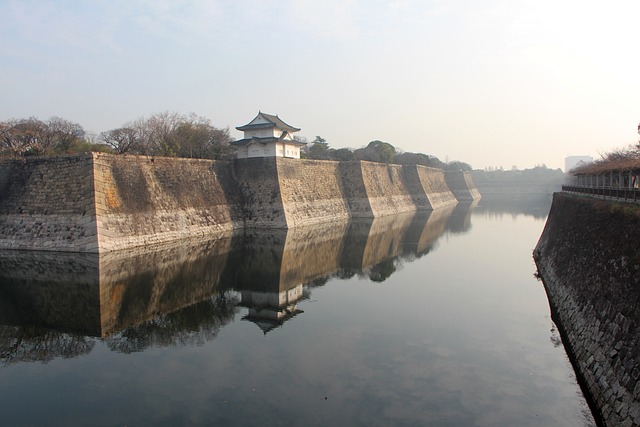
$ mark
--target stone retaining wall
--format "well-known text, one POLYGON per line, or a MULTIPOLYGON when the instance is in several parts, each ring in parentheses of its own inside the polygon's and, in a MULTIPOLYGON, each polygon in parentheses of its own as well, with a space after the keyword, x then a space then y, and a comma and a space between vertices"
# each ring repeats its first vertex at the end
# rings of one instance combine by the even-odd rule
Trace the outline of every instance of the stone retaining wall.
POLYGON ((287 220, 279 184, 276 158, 248 158, 235 160, 234 165, 235 178, 239 191, 241 209, 239 214, 244 226, 255 227, 265 226, 287 228, 287 220))
MULTIPOLYGON (((362 170, 362 176, 367 195, 370 202, 373 217, 376 217, 399 213, 416 211, 417 207, 414 203, 410 191, 403 178, 402 167, 403 166, 361 161, 360 163, 362 170)), ((424 194, 424 190, 421 190, 420 195, 424 194)))
MULTIPOLYGON (((404 169, 411 169, 415 168, 419 179, 427 198, 431 209, 435 209, 447 206, 455 205, 459 201, 463 201, 457 199, 447 183, 445 177, 445 173, 442 169, 431 168, 419 165, 415 166, 405 165, 404 169)), ((474 190, 476 188, 472 182, 467 182, 474 190)), ((478 193, 477 198, 481 198, 478 193)))
POLYGON ((605 426, 640 426, 640 292, 640 253, 638 246, 640 239, 640 210, 638 206, 594 199, 556 192, 544 231, 534 251, 538 272, 546 288, 554 319, 563 335, 563 340, 578 374, 599 412, 605 426))
POLYGON ((239 213, 237 195, 231 190, 234 186, 230 163, 196 159, 155 158, 140 156, 119 156, 94 154, 94 164, 95 204, 100 250, 108 251, 142 245, 156 244, 185 238, 206 237, 212 233, 233 229, 239 213))
POLYGON ((0 249, 19 249, 88 252, 96 252, 98 248, 93 185, 93 163, 91 154, 53 158, 31 158, 16 160, 0 159, 0 249))
POLYGON ((472 202, 481 198, 480 194, 477 189, 477 188, 473 182, 471 175, 468 171, 447 171, 445 174, 445 178, 447 185, 458 201, 472 202))
MULTIPOLYGON (((158 244, 185 238, 203 237, 241 227, 274 227, 289 228, 358 217, 377 217, 419 210, 429 210, 458 203, 455 193, 450 191, 443 171, 422 166, 392 165, 360 161, 343 162, 274 158, 241 159, 231 162, 90 153, 76 156, 0 161, 0 249, 24 249, 87 252, 102 252, 158 244)), ((465 200, 477 194, 473 182, 463 179, 456 183, 456 190, 465 200)))
POLYGON ((340 220, 346 220, 350 217, 349 208, 343 190, 343 185, 340 173, 340 163, 333 161, 321 161, 277 158, 277 169, 279 187, 288 227, 294 227, 340 220))

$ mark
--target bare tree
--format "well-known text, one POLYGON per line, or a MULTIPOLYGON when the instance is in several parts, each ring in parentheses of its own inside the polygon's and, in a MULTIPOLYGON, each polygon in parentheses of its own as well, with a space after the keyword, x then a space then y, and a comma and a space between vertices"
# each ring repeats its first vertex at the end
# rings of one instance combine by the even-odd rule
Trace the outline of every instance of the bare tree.
POLYGON ((110 149, 119 154, 128 153, 149 155, 191 157, 218 159, 230 159, 235 157, 235 150, 230 143, 232 139, 228 129, 220 129, 212 126, 208 119, 194 114, 184 115, 169 111, 155 114, 148 118, 142 117, 121 127, 103 132, 97 137, 88 138, 87 134, 79 124, 55 116, 44 122, 34 117, 26 119, 14 119, 0 123, 0 155, 13 156, 45 155, 78 151, 102 151, 110 149))
MULTIPOLYGON (((142 117, 134 122, 124 126, 135 130, 137 139, 130 150, 139 154, 220 159, 230 159, 235 157, 235 149, 230 145, 231 139, 228 129, 220 129, 213 127, 208 119, 195 114, 183 115, 173 112, 162 112, 147 118, 142 117)), ((116 135, 108 135, 112 139, 116 135)), ((114 141, 108 144, 113 146, 114 141)))
POLYGON ((12 156, 41 155, 45 153, 49 148, 51 141, 46 132, 46 124, 34 117, 26 119, 13 119, 2 124, 2 151, 7 153, 12 156))
POLYGON ((138 130, 132 127, 125 127, 114 129, 101 133, 99 137, 99 141, 111 147, 118 154, 123 154, 131 151, 132 152, 140 146, 140 138, 138 130))
POLYGON ((145 132, 143 132, 146 144, 150 149, 153 154, 163 156, 176 156, 178 153, 178 148, 176 142, 173 137, 175 132, 178 127, 185 119, 177 113, 166 111, 153 115, 145 121, 145 132))
POLYGON ((84 140, 85 132, 80 124, 66 120, 56 116, 49 119, 45 124, 47 137, 50 141, 50 147, 55 151, 61 153, 68 152, 73 144, 78 141, 84 140))
POLYGON ((73 145, 84 141, 85 131, 79 124, 54 116, 45 122, 33 117, 25 119, 14 119, 0 123, 0 150, 5 154, 12 156, 47 155, 57 153, 65 153, 71 151, 73 145))

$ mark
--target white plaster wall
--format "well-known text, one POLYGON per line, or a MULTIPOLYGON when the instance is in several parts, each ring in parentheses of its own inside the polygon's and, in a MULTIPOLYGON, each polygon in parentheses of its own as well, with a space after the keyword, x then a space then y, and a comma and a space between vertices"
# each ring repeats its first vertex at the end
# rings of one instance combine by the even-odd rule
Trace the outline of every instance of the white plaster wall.
POLYGON ((264 157, 264 150, 262 146, 258 144, 250 144, 248 147, 248 156, 249 158, 256 157, 264 157))
POLYGON ((277 136, 274 132, 274 128, 270 128, 268 129, 261 129, 244 131, 244 138, 261 137, 268 137, 279 136, 279 133, 277 136))
POLYGON ((239 147, 237 150, 237 158, 248 158, 248 147, 244 146, 246 147, 239 147))
POLYGON ((296 145, 292 145, 284 143, 284 147, 284 157, 293 158, 300 158, 300 147, 296 145))

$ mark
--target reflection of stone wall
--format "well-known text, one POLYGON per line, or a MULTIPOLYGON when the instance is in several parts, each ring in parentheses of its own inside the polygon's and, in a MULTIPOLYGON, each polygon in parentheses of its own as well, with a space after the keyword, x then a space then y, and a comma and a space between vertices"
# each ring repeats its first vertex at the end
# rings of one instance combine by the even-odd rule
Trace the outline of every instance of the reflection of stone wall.
POLYGON ((95 336, 104 336, 152 318, 161 313, 168 313, 196 303, 216 294, 231 242, 231 235, 212 241, 133 251, 117 251, 102 255, 92 254, 74 254, 50 252, 34 252, 0 251, 0 322, 11 324, 28 323, 95 336))
POLYGON ((194 318, 209 325, 200 337, 213 336, 221 325, 234 317, 228 290, 281 294, 296 300, 301 297, 301 285, 322 283, 331 276, 349 277, 354 274, 366 274, 378 278, 385 278, 395 270, 393 266, 398 257, 410 260, 429 252, 438 238, 444 233, 447 219, 454 207, 444 209, 376 218, 361 218, 346 222, 334 222, 291 229, 245 229, 218 235, 217 239, 208 241, 198 240, 98 254, 78 254, 26 251, 0 251, 0 323, 17 326, 34 324, 67 332, 103 337, 117 335, 112 344, 119 351, 136 351, 154 343, 171 343, 173 335, 184 338, 196 326, 194 318), (143 337, 146 332, 156 337, 150 341, 143 337))
POLYGON ((98 254, 75 254, 52 252, 14 251, 1 251, 0 256, 0 322, 13 325, 19 325, 25 322, 34 325, 95 336, 100 335, 100 310, 98 268, 98 254))
POLYGON ((472 209, 478 205, 479 201, 476 201, 470 202, 463 202, 457 205, 456 205, 448 219, 447 228, 451 233, 466 233, 471 227, 471 215, 472 209))
POLYGON ((154 250, 124 251, 113 252, 100 256, 100 313, 102 329, 102 335, 108 335, 116 331, 141 323, 154 317, 159 313, 168 313, 194 304, 216 294, 232 241, 230 233, 211 241, 184 243, 154 250))
POLYGON ((409 247, 415 254, 419 256, 430 251, 435 243, 445 232, 447 228, 448 220, 458 205, 452 205, 438 209, 418 214, 414 219, 404 241, 404 245, 409 247))
POLYGON ((357 219, 351 222, 345 239, 344 251, 341 255, 340 264, 343 269, 355 272, 359 272, 381 262, 397 256, 401 253, 401 246, 404 242, 407 230, 411 227, 414 219, 418 218, 422 220, 422 226, 426 225, 426 216, 411 212, 398 215, 369 219, 357 219))
POLYGON ((328 223, 313 227, 296 228, 289 230, 283 252, 281 272, 282 281, 288 285, 307 283, 317 278, 329 275, 338 270, 343 247, 343 242, 348 223, 345 221, 328 223))
POLYGON ((330 275, 338 269, 347 222, 338 222, 291 229, 250 229, 236 235, 223 278, 225 286, 240 290, 278 293, 323 276, 330 275))
POLYGON ((390 216, 375 218, 372 223, 367 239, 366 244, 363 249, 360 268, 365 269, 400 254, 401 245, 405 238, 405 235, 410 226, 415 215, 414 213, 407 213, 400 215, 390 216))
POLYGON ((239 290, 279 293, 324 277, 328 277, 339 271, 361 273, 380 263, 391 260, 399 256, 419 256, 430 251, 436 240, 445 232, 448 218, 455 206, 441 209, 418 213, 413 212, 376 218, 357 218, 348 222, 326 223, 317 226, 278 230, 251 229, 237 235, 222 279, 224 286, 239 290))

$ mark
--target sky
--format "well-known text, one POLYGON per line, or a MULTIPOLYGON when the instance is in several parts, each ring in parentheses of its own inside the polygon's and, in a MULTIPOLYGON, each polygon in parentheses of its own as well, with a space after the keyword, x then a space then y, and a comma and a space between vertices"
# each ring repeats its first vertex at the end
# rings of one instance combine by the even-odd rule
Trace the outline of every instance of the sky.
POLYGON ((81 124, 85 130, 98 134, 142 117, 166 111, 205 116, 215 127, 228 128, 235 139, 243 135, 234 128, 248 123, 260 111, 277 115, 310 141, 320 135, 333 147, 361 148, 373 140, 383 140, 403 151, 426 153, 445 161, 462 160, 477 169, 497 167, 526 169, 543 164, 551 168, 562 168, 566 156, 587 155, 598 159, 601 154, 636 143, 640 111, 640 0, 388 0, 238 0, 180 1, 94 0, 88 1, 0 0, 0 121, 34 116, 43 120, 56 116, 81 124))

